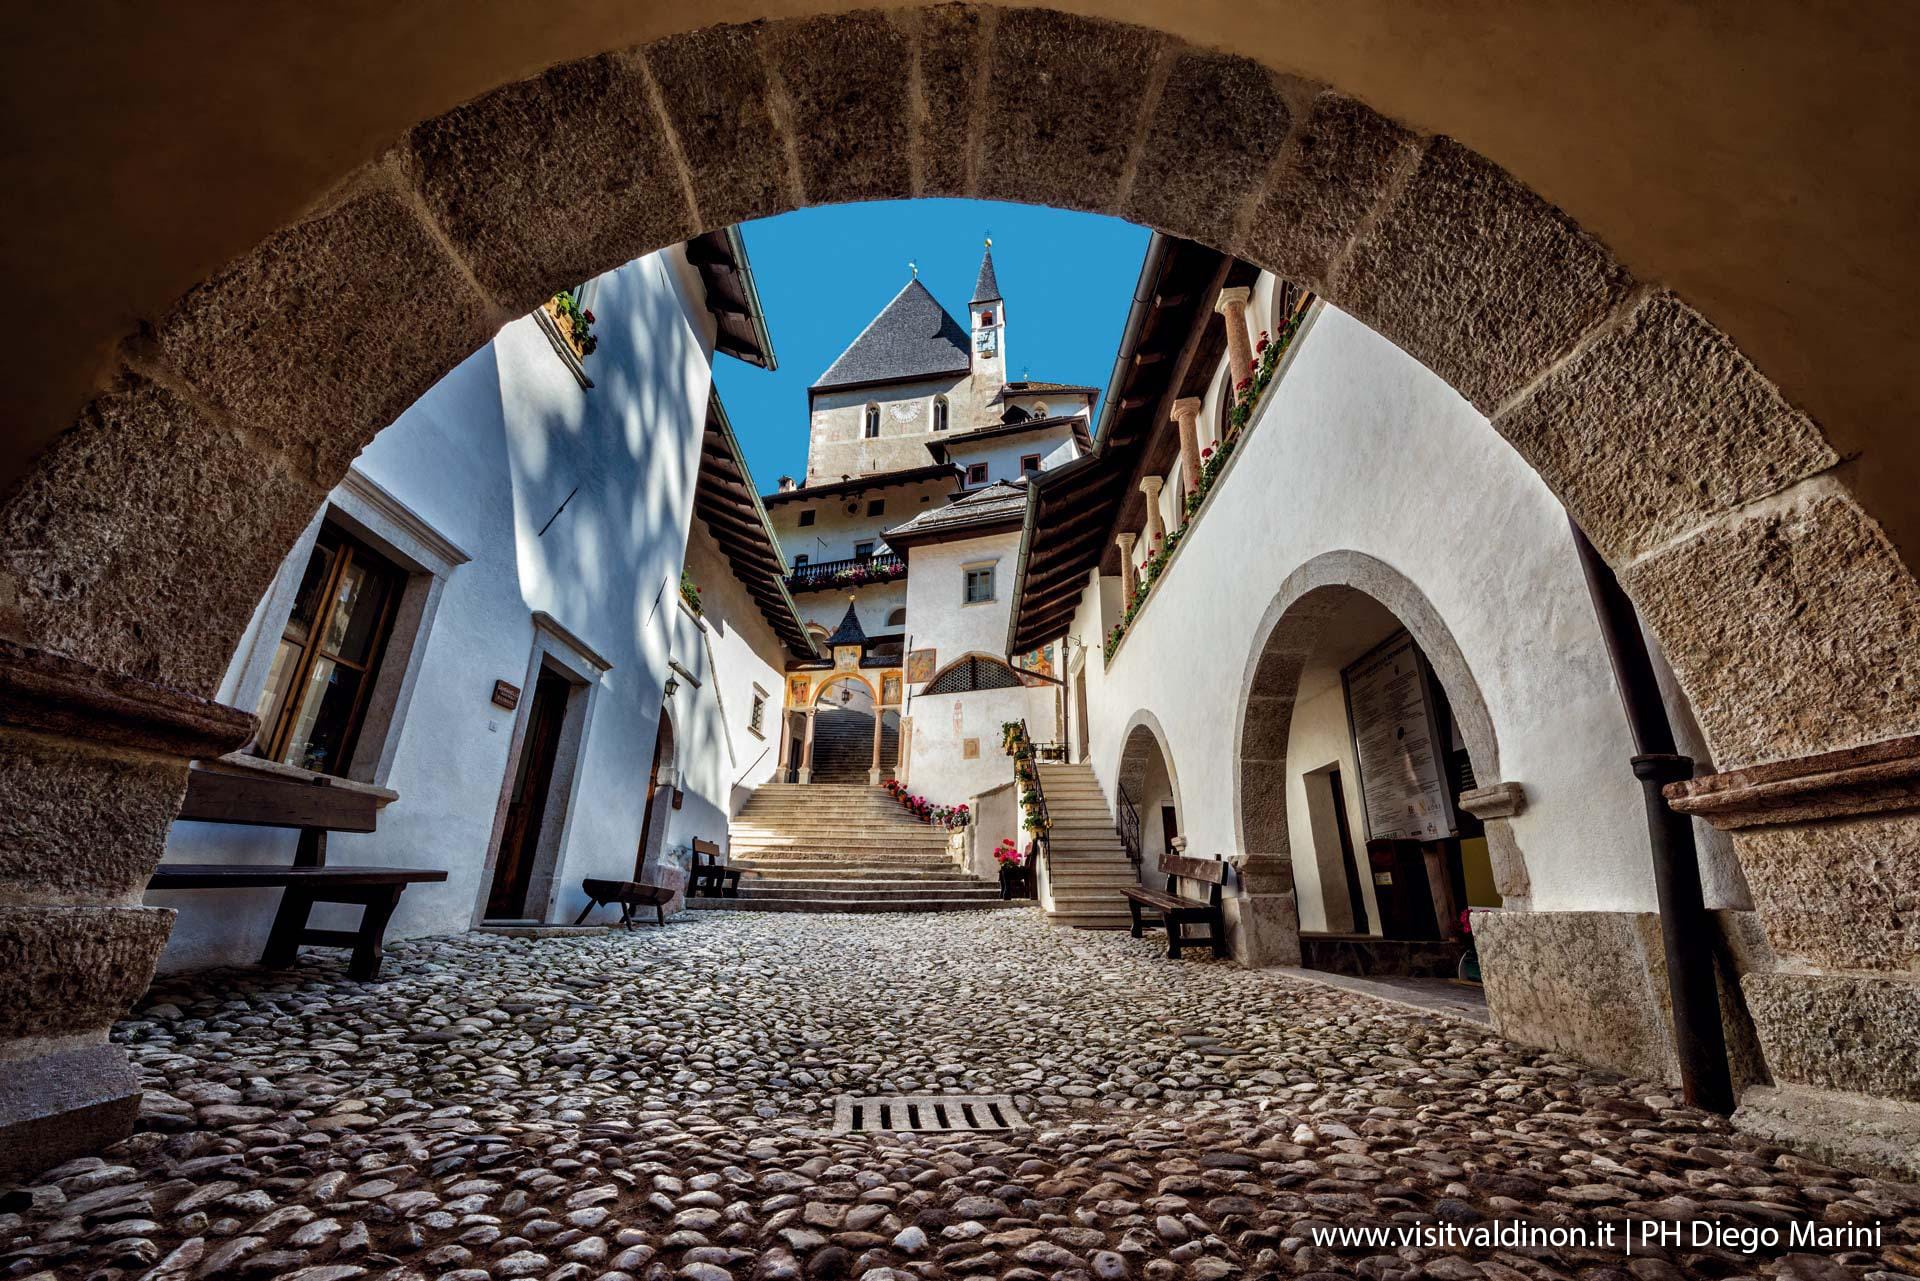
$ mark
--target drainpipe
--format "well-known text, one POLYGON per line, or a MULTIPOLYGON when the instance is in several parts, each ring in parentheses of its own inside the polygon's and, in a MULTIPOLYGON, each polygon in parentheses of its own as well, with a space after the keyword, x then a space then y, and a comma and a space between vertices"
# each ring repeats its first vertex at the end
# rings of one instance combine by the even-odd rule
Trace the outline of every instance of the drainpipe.
POLYGON ((1679 754, 1634 606, 1605 561, 1570 516, 1572 534, 1607 649, 1635 749, 1630 765, 1643 787, 1670 997, 1675 1048, 1685 1102, 1723 1116, 1732 1112, 1734 1100, 1720 1010, 1713 944, 1714 926, 1705 908, 1691 818, 1668 807, 1663 794, 1664 785, 1693 777, 1693 759, 1679 754))

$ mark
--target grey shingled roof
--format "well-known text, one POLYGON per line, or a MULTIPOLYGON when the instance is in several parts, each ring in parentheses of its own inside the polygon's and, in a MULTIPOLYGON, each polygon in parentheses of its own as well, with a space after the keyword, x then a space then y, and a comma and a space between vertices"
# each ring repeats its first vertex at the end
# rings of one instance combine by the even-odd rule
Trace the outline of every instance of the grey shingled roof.
POLYGON ((972 368, 968 333, 916 278, 909 282, 839 356, 812 387, 818 390, 904 380, 919 377, 965 374, 972 368))
POLYGON ((1057 393, 1076 393, 1097 396, 1100 389, 1089 386, 1030 380, 1005 383, 997 391, 988 403, 1000 403, 1010 396, 1021 396, 1057 393))
POLYGON ((1027 488, 1023 479, 1019 481, 998 481, 963 495, 944 506, 920 513, 910 520, 882 533, 888 544, 897 550, 908 543, 966 536, 972 532, 988 532, 1003 524, 1018 524, 1024 520, 1027 488))
POLYGON ((995 301, 1002 301, 989 244, 984 254, 970 306, 995 301))

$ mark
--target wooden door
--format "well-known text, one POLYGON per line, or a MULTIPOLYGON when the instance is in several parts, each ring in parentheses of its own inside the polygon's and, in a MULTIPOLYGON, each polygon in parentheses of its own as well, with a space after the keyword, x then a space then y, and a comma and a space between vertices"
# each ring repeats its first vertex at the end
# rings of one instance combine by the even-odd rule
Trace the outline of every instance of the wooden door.
POLYGON ((526 911, 526 898, 537 853, 570 687, 564 679, 544 670, 538 679, 506 819, 485 915, 489 919, 522 919, 526 911))
POLYGON ((655 801, 659 783, 659 774, 663 750, 670 723, 663 708, 658 725, 647 785, 642 828, 636 853, 636 860, 632 879, 637 882, 643 879, 644 865, 654 818, 655 801))

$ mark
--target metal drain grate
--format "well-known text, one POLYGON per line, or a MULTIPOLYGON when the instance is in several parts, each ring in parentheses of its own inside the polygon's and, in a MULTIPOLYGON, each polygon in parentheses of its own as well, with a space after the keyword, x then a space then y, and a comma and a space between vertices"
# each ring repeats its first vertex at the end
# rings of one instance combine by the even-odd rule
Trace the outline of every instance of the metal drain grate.
POLYGON ((834 1131, 838 1133, 873 1132, 932 1132, 1009 1130, 1030 1128, 1008 1096, 919 1095, 915 1096, 840 1097, 836 1104, 834 1131))

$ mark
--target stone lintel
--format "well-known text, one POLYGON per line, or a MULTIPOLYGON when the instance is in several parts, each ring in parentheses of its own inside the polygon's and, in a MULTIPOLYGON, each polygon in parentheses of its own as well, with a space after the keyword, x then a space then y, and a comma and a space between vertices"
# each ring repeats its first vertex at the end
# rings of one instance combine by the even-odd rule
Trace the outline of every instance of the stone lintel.
POLYGON ((57 737, 184 758, 218 757, 245 744, 254 733, 254 716, 210 699, 124 675, 104 671, 83 662, 8 641, 0 641, 0 724, 57 737))
POLYGON ((1483 820, 1512 817, 1522 812, 1526 806, 1526 798, 1523 785, 1516 782, 1499 782, 1489 784, 1460 793, 1457 798, 1458 808, 1483 820))
POLYGON ((1673 809, 1702 819, 1722 830, 1809 822, 1904 810, 1920 810, 1920 734, 1757 765, 1669 784, 1663 791, 1673 809))

